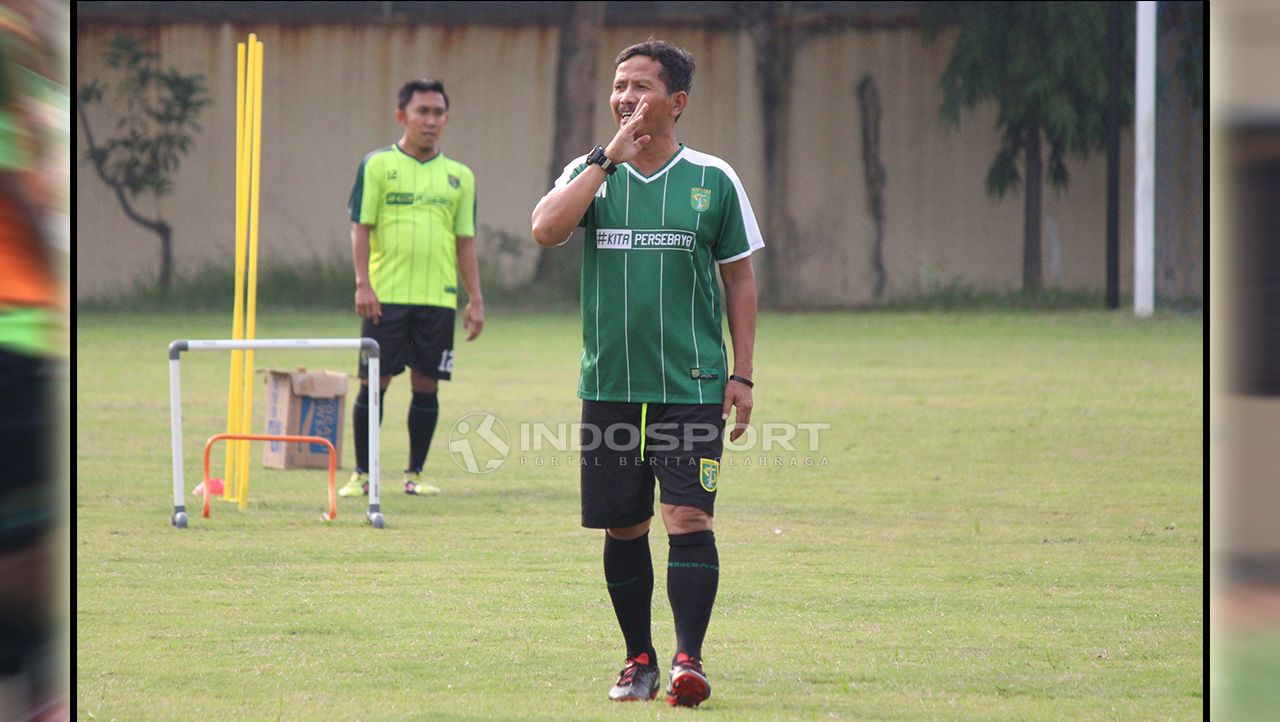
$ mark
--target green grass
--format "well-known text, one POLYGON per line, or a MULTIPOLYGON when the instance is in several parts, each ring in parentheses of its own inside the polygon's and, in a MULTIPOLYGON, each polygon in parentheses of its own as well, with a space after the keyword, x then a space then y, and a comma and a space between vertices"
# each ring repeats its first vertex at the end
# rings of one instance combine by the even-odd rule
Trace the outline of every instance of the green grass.
MULTIPOLYGON (((715 694, 696 714, 702 719, 1182 720, 1202 717, 1202 320, 1195 315, 1145 321, 1099 313, 1024 315, 1005 313, 956 315, 832 313, 762 316, 757 347, 754 423, 828 423, 816 451, 755 450, 726 453, 716 523, 722 568, 719 597, 704 651, 715 694)), ((516 453, 492 475, 468 475, 446 453, 450 425, 470 411, 494 412, 514 434, 521 421, 575 422, 580 330, 575 316, 506 315, 492 312, 482 339, 458 347, 454 381, 441 394, 441 424, 426 472, 446 493, 426 500, 393 493, 407 449, 403 423, 409 396, 402 378, 388 392, 383 453, 387 530, 374 531, 363 522, 362 501, 342 499, 337 521, 324 525, 324 471, 253 471, 250 510, 219 502, 208 520, 195 515, 185 532, 170 527, 171 486, 166 345, 175 338, 223 338, 231 323, 222 315, 79 315, 76 345, 76 707, 80 720, 678 719, 694 714, 660 704, 617 707, 604 700, 623 653, 600 570, 601 534, 578 527, 577 475, 572 452, 516 453)), ((182 361, 187 490, 196 484, 204 438, 225 429, 228 354, 186 353, 182 361)), ((262 315, 259 338, 350 336, 356 332, 354 315, 262 315)), ((355 369, 350 352, 258 352, 257 367, 355 369)), ((659 562, 653 630, 660 655, 671 655, 673 634, 659 562)), ((653 534, 655 561, 666 559, 665 535, 653 534)), ((352 466, 349 433, 343 463, 352 466)))
POLYGON ((1213 718, 1237 722, 1263 722, 1274 719, 1280 704, 1280 692, 1276 688, 1276 680, 1280 678, 1280 628, 1272 627, 1247 630, 1222 636, 1213 641, 1214 664, 1210 686, 1214 694, 1212 714, 1213 718))

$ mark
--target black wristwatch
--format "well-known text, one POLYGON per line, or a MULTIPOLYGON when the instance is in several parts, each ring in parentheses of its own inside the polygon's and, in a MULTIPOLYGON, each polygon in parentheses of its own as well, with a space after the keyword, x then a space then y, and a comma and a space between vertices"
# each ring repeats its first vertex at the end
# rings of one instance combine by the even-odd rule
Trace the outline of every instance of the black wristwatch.
POLYGON ((596 145, 589 153, 586 158, 586 163, 599 165, 606 173, 612 175, 617 169, 617 165, 606 156, 602 146, 596 145))

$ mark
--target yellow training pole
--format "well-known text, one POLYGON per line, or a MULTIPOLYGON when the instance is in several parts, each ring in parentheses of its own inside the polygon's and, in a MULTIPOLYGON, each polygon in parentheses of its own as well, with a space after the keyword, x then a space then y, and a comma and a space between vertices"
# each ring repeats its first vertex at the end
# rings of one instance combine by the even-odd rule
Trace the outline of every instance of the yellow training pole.
MULTIPOLYGON (((255 90, 257 79, 255 68, 257 60, 254 50, 257 35, 250 33, 246 48, 246 69, 241 159, 239 171, 241 223, 239 232, 242 240, 241 248, 247 274, 249 255, 248 219, 253 189, 251 183, 252 141, 254 130, 254 107, 257 96, 255 90)), ((245 390, 252 379, 252 354, 246 350, 240 357, 239 386, 237 390, 237 413, 235 434, 251 432, 245 421, 246 404, 251 411, 252 406, 246 398, 245 390)), ((233 483, 228 490, 229 499, 244 503, 242 489, 248 469, 247 463, 250 452, 247 441, 228 442, 236 448, 234 454, 233 483)), ((240 288, 241 304, 245 303, 245 287, 240 288)), ((242 324, 247 314, 247 306, 242 306, 242 324)), ((241 339, 250 338, 246 333, 247 328, 242 327, 241 339)))
MULTIPOLYGON (((251 46, 251 66, 255 77, 253 115, 253 130, 249 139, 252 144, 251 167, 251 186, 249 226, 248 288, 245 339, 255 339, 257 266, 258 258, 260 189, 260 172, 263 62, 263 43, 257 42, 251 46)), ((248 430, 251 424, 253 365, 254 351, 246 350, 246 371, 243 416, 243 428, 248 430)), ((248 441, 241 441, 246 447, 240 458, 242 472, 240 492, 238 496, 239 505, 242 510, 248 507, 249 467, 248 441)))
MULTIPOLYGON (((247 317, 248 313, 247 293, 250 256, 250 233, 249 218, 254 190, 252 182, 253 137, 255 132, 255 114, 257 74, 256 34, 250 33, 246 47, 247 60, 246 71, 246 86, 242 161, 240 170, 242 183, 241 198, 243 212, 241 233, 244 238, 246 284, 243 290, 245 326, 243 338, 249 338, 247 317)), ((252 377, 252 353, 246 349, 241 359, 240 386, 238 392, 241 403, 237 410, 236 433, 241 434, 251 432, 246 417, 253 407, 245 395, 252 377)), ((231 490, 232 497, 244 508, 248 498, 243 493, 245 477, 249 472, 248 463, 249 452, 246 442, 236 440, 227 442, 236 448, 235 459, 234 486, 231 490)))
MULTIPOLYGON (((244 284, 246 241, 244 233, 245 218, 244 186, 242 175, 245 122, 245 81, 246 47, 244 43, 237 43, 236 87, 235 208, 233 238, 235 278, 234 285, 232 339, 242 340, 244 331, 244 284)), ((243 380, 243 350, 238 349, 231 351, 227 434, 239 433, 238 425, 241 415, 243 380)), ((234 500, 235 479, 238 470, 237 457, 237 446, 230 442, 226 444, 224 469, 225 481, 223 499, 234 500)))

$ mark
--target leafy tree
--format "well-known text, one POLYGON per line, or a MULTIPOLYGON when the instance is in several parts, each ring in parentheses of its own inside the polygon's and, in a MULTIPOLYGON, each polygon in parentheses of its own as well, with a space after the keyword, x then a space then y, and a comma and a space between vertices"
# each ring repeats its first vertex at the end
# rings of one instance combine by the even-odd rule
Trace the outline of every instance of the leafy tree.
MULTIPOLYGON (((1025 188, 1023 290, 1037 293, 1042 287, 1041 250, 1041 190, 1044 173, 1060 191, 1068 185, 1067 156, 1086 159, 1092 151, 1105 149, 1107 77, 1106 56, 1106 2, 961 2, 926 4, 921 13, 930 42, 945 28, 956 29, 956 45, 941 81, 944 98, 939 115, 951 127, 959 126, 961 111, 986 102, 995 102, 1002 144, 986 176, 987 191, 998 199, 1020 184, 1025 188), (1042 139, 1048 146, 1047 169, 1044 165, 1042 139)), ((1134 4, 1124 3, 1121 57, 1133 58, 1134 4)), ((1125 65, 1121 88, 1121 118, 1132 117, 1133 68, 1131 59, 1125 65)))
POLYGON ((201 109, 209 104, 202 75, 183 75, 174 68, 162 68, 157 53, 146 48, 141 40, 120 35, 108 43, 105 52, 105 66, 118 77, 114 90, 103 80, 95 78, 79 88, 78 114, 88 149, 87 156, 99 177, 114 191, 126 217, 159 236, 161 257, 158 285, 166 295, 171 288, 173 267, 172 228, 157 212, 153 217, 144 217, 134 205, 140 196, 148 195, 157 200, 172 193, 173 183, 181 158, 189 152, 200 126, 197 121, 201 109), (108 94, 121 113, 113 125, 115 134, 97 141, 86 109, 99 104, 104 105, 108 94))

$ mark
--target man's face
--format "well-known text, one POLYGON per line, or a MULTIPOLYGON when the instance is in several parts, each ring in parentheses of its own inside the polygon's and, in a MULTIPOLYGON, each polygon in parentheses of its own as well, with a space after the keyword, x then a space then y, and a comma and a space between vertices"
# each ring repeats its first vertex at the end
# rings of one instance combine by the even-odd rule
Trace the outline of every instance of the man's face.
POLYGON ((682 109, 688 94, 682 91, 670 95, 660 76, 663 69, 661 63, 647 56, 637 55, 626 60, 617 66, 610 101, 616 123, 621 126, 644 100, 650 105, 643 120, 643 127, 637 129, 637 135, 651 134, 665 123, 672 123, 682 109))
POLYGON ((448 122, 448 116, 444 97, 441 93, 433 91, 420 91, 414 93, 405 110, 397 110, 397 122, 404 126, 406 140, 421 149, 432 149, 437 146, 440 136, 448 122))

